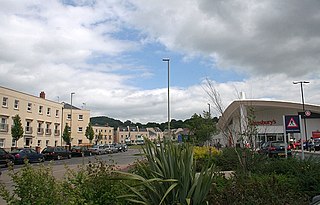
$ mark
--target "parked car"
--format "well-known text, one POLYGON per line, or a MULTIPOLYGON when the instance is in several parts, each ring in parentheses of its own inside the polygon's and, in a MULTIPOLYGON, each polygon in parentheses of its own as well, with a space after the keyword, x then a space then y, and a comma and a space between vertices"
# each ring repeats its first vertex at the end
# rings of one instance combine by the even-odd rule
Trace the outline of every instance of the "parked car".
POLYGON ((17 148, 13 150, 12 149, 11 153, 14 157, 14 163, 16 164, 20 164, 24 163, 25 160, 28 160, 28 162, 44 162, 45 160, 44 155, 31 148, 17 148))
POLYGON ((71 149, 71 153, 72 157, 76 157, 76 156, 80 157, 87 156, 91 156, 92 154, 91 150, 88 149, 90 148, 83 146, 73 146, 71 149))
POLYGON ((0 148, 0 164, 2 165, 6 165, 11 162, 12 163, 14 163, 14 159, 15 159, 13 155, 9 153, 2 148, 0 148))
POLYGON ((118 152, 118 148, 117 148, 112 144, 105 144, 104 146, 106 149, 107 153, 117 153, 118 152))
POLYGON ((114 144, 113 144, 116 149, 117 147, 118 152, 122 152, 123 150, 123 148, 121 144, 116 143, 114 144))
POLYGON ((72 156, 71 157, 71 152, 63 147, 46 147, 42 152, 46 160, 57 159, 55 160, 68 159, 66 158, 70 159, 72 156))
POLYGON ((314 149, 315 151, 319 151, 320 149, 320 140, 318 139, 314 141, 314 149))
POLYGON ((107 152, 107 150, 105 146, 103 145, 95 145, 92 147, 88 149, 90 150, 92 154, 100 155, 102 154, 106 154, 107 152))
POLYGON ((128 147, 127 144, 121 144, 122 146, 122 151, 124 152, 128 151, 128 147))
MULTIPOLYGON (((259 153, 268 155, 270 157, 284 157, 285 155, 285 143, 282 141, 270 141, 266 142, 262 145, 260 151, 259 149, 259 153)), ((287 154, 289 157, 292 156, 291 147, 289 144, 287 147, 287 154)))

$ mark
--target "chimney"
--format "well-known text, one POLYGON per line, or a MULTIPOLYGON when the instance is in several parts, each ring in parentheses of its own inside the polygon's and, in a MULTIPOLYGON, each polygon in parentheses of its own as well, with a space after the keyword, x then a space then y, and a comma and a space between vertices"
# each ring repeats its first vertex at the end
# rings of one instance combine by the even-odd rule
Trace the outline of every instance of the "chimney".
POLYGON ((42 91, 40 93, 40 98, 46 99, 45 98, 45 93, 46 92, 42 91))

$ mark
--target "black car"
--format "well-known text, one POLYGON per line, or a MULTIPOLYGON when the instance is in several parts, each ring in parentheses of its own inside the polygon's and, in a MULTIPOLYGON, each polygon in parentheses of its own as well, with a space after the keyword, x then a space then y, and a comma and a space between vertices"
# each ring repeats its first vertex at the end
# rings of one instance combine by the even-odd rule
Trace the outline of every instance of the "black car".
POLYGON ((14 161, 14 156, 6 151, 2 148, 0 148, 0 164, 2 165, 6 165, 11 162, 12 164, 14 161))
POLYGON ((12 149, 11 153, 14 157, 14 163, 19 164, 25 163, 24 162, 25 160, 29 160, 27 161, 31 163, 34 162, 44 162, 44 158, 43 154, 39 153, 35 150, 31 148, 17 148, 13 150, 12 149))
POLYGON ((88 149, 88 147, 82 146, 73 146, 71 149, 71 153, 72 157, 76 157, 91 156, 92 154, 91 150, 88 149))
MULTIPOLYGON (((259 153, 268 155, 270 157, 284 157, 285 155, 285 143, 282 141, 269 141, 264 143, 259 151, 259 153)), ((291 148, 290 144, 288 147, 287 145, 287 154, 288 156, 292 156, 291 148)))
POLYGON ((46 160, 57 159, 55 160, 66 159, 70 159, 71 157, 71 152, 63 147, 46 147, 42 152, 46 160))

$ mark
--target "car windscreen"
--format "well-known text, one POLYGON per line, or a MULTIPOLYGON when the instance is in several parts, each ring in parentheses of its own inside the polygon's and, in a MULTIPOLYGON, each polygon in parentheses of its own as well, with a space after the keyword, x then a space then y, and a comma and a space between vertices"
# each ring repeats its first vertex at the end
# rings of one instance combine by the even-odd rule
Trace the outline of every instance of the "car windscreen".
POLYGON ((277 147, 285 146, 285 143, 281 142, 274 142, 273 144, 272 142, 272 146, 277 147))

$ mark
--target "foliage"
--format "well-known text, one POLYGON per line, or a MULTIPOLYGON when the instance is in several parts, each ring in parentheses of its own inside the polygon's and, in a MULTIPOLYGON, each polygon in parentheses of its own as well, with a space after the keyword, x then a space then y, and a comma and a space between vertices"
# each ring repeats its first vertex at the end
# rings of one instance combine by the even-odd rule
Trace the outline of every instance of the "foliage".
POLYGON ((97 145, 100 141, 101 141, 103 136, 100 130, 99 132, 95 139, 97 145))
POLYGON ((269 175, 254 175, 250 177, 247 177, 243 175, 237 175, 231 179, 223 179, 217 180, 210 193, 210 200, 209 204, 216 205, 246 205, 250 204, 259 205, 287 204, 294 205, 308 204, 308 197, 301 192, 297 192, 299 184, 295 179, 285 175, 276 175, 273 174, 269 175))
POLYGON ((194 146, 193 148, 194 156, 193 156, 195 160, 206 158, 214 156, 218 156, 220 153, 220 151, 213 147, 207 146, 194 146))
POLYGON ((11 129, 11 134, 14 141, 17 142, 21 137, 22 139, 24 131, 23 129, 20 116, 19 115, 15 115, 13 118, 13 125, 11 129))
POLYGON ((220 153, 220 151, 213 147, 207 146, 194 146, 193 149, 194 154, 193 157, 196 162, 196 171, 201 171, 202 167, 206 166, 207 165, 211 165, 216 164, 216 158, 220 153))
POLYGON ((211 139, 211 137, 216 131, 215 121, 211 118, 203 118, 201 115, 195 114, 191 117, 191 119, 187 121, 187 126, 190 130, 189 137, 190 135, 190 140, 196 143, 200 143, 200 144, 206 141, 211 139))
POLYGON ((85 134, 86 138, 90 141, 91 144, 92 142, 92 141, 94 138, 94 131, 91 124, 90 122, 86 128, 85 134))
POLYGON ((30 164, 25 164, 18 172, 14 172, 13 168, 11 167, 9 175, 12 179, 14 186, 13 193, 10 192, 2 182, 0 185, 0 196, 6 201, 8 205, 28 205, 35 204, 60 205, 66 204, 65 198, 62 194, 60 184, 52 175, 52 168, 49 166, 41 166, 37 168, 32 167, 30 164))
POLYGON ((66 123, 63 133, 62 137, 64 141, 65 141, 67 145, 70 145, 71 141, 71 136, 70 129, 71 129, 68 125, 67 123, 66 123))
POLYGON ((127 185, 131 192, 132 193, 122 196, 135 203, 146 204, 191 204, 195 205, 200 204, 205 204, 207 194, 210 189, 214 175, 215 170, 213 166, 208 167, 204 166, 200 173, 196 173, 196 167, 193 158, 193 149, 191 145, 187 144, 174 144, 170 141, 162 143, 158 149, 151 141, 146 139, 146 145, 143 150, 148 163, 147 167, 145 163, 139 164, 139 175, 131 173, 121 173, 125 176, 121 179, 127 179, 134 180, 138 183, 134 186, 127 185))
POLYGON ((94 205, 98 204, 109 205, 124 205, 128 203, 123 199, 117 197, 124 194, 125 194, 127 190, 125 186, 123 186, 122 182, 118 180, 113 179, 118 176, 112 171, 116 168, 115 165, 109 165, 103 161, 97 160, 94 162, 90 162, 88 166, 82 166, 76 171, 70 169, 68 170, 66 180, 62 182, 62 186, 64 193, 68 196, 70 204, 83 204, 94 205))

